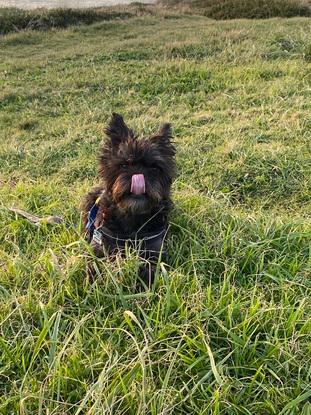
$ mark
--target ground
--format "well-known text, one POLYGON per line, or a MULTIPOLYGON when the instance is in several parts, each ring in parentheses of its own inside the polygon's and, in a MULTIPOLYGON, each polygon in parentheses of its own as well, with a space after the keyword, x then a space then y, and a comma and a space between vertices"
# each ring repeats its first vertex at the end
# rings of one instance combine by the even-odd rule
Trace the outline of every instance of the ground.
POLYGON ((310 79, 311 65, 310 20, 304 18, 217 22, 202 17, 165 14, 99 23, 90 26, 42 32, 22 32, 0 37, 0 172, 0 242, 0 414, 211 414, 306 415, 311 413, 310 365, 311 359, 311 248, 311 157, 310 79), (131 126, 145 135, 157 129, 161 122, 169 121, 173 124, 179 174, 174 186, 175 209, 171 219, 168 261, 159 265, 157 281, 152 291, 138 294, 133 290, 138 262, 134 255, 111 264, 103 261, 97 265, 100 276, 94 283, 85 278, 86 259, 91 253, 80 232, 79 202, 86 191, 97 182, 97 155, 105 124, 112 111, 121 112, 131 126), (63 225, 53 227, 43 224, 39 229, 7 210, 12 205, 41 216, 56 214, 66 218, 63 225))

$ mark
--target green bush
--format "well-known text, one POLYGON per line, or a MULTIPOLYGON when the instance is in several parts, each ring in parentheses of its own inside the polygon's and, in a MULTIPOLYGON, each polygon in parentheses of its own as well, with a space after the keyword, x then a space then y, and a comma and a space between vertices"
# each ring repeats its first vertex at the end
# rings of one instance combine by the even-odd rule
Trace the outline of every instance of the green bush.
POLYGON ((161 4, 168 6, 178 7, 180 6, 193 8, 208 17, 220 20, 224 19, 247 18, 261 18, 282 17, 305 16, 311 16, 311 11, 310 7, 298 0, 217 0, 219 1, 211 0, 179 0, 161 0, 161 4))
POLYGON ((110 20, 118 18, 126 18, 132 16, 132 12, 104 9, 54 9, 50 10, 44 9, 39 9, 28 11, 15 8, 0 8, 0 34, 6 34, 11 32, 30 29, 45 30, 52 28, 65 28, 72 25, 86 24, 86 25, 105 20, 110 20))

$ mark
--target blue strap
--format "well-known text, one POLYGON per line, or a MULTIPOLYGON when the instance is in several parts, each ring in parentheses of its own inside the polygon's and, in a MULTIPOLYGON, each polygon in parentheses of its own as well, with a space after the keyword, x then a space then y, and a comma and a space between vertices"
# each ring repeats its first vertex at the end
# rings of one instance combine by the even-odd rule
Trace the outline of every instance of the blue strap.
POLYGON ((89 239, 92 240, 93 234, 95 229, 95 225, 94 224, 98 210, 98 205, 96 202, 92 207, 88 213, 88 221, 86 225, 86 229, 88 230, 89 235, 89 239))

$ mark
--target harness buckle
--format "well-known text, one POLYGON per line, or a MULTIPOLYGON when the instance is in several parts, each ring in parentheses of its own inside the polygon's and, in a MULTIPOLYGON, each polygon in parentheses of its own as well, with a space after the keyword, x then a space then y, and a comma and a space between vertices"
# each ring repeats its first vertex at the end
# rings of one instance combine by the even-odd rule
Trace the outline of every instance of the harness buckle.
POLYGON ((93 234, 92 240, 100 245, 102 245, 102 236, 101 232, 97 229, 94 229, 93 234))

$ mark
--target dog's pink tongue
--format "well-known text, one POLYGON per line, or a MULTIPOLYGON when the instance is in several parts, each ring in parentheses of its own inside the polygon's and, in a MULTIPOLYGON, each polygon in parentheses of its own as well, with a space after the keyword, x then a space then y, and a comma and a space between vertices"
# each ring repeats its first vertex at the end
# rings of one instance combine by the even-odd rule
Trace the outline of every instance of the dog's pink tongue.
POLYGON ((132 176, 131 183, 131 193, 135 194, 136 195, 140 195, 145 193, 145 182, 144 175, 142 174, 136 174, 132 176))

